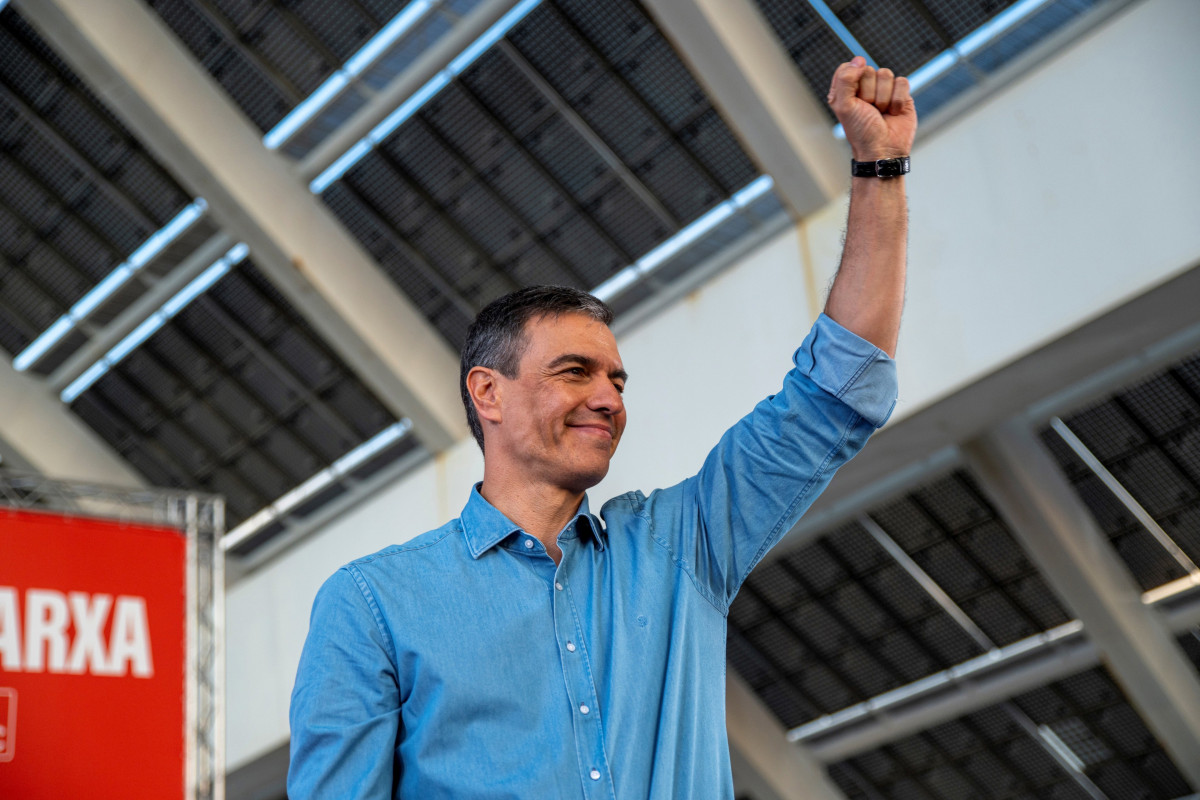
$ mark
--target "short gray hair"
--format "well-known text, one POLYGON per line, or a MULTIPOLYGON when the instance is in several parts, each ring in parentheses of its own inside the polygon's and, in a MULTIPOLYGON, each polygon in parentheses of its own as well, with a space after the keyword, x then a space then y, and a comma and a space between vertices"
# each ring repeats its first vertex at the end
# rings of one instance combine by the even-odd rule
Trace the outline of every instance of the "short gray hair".
POLYGON ((480 311, 468 330, 460 361, 460 391, 470 429, 482 451, 484 447, 483 431, 474 405, 467 388, 467 375, 475 365, 493 369, 510 378, 516 377, 526 345, 525 326, 530 320, 545 316, 557 316, 568 313, 582 313, 606 325, 612 324, 613 312, 609 306, 591 294, 570 287, 558 286, 531 286, 505 295, 493 301, 480 311))

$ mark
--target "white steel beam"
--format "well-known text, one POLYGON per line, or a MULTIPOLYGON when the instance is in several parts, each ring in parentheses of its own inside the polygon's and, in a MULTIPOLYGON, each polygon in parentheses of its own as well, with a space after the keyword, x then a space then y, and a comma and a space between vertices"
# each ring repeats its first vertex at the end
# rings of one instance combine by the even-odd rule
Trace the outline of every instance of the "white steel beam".
POLYGON ((761 169, 774 178, 776 189, 795 219, 817 210, 845 190, 848 184, 848 161, 844 146, 833 139, 831 122, 767 23, 752 0, 646 0, 645 4, 761 169))
POLYGON ((516 0, 483 0, 454 24, 453 28, 426 50, 408 67, 372 96, 370 100, 300 160, 296 167, 297 174, 306 182, 317 176, 366 135, 426 83, 449 65, 451 61, 487 30, 515 5, 516 0))
POLYGON ((1164 619, 1142 602, 1142 594, 1111 545, 1027 423, 1020 419, 1006 424, 964 446, 964 459, 1059 597, 1073 610, 1132 704, 1194 788, 1200 788, 1200 677, 1181 651, 1164 619))
POLYGON ((748 794, 758 800, 845 800, 845 796, 829 778, 823 765, 810 755, 803 745, 793 744, 787 740, 785 729, 754 693, 736 673, 729 669, 727 673, 726 702, 726 724, 738 796, 748 794))
POLYGON ((300 184, 285 158, 264 148, 261 136, 151 10, 136 0, 27 0, 18 4, 21 12, 170 171, 194 193, 206 199, 215 219, 236 239, 248 244, 254 261, 393 412, 410 418, 422 443, 438 452, 467 435, 457 388, 458 360, 449 346, 316 197, 300 184))
POLYGON ((35 375, 16 371, 7 358, 0 358, 0 445, 4 466, 33 471, 57 480, 67 480, 129 488, 144 488, 145 482, 116 452, 62 403, 45 383, 35 375))

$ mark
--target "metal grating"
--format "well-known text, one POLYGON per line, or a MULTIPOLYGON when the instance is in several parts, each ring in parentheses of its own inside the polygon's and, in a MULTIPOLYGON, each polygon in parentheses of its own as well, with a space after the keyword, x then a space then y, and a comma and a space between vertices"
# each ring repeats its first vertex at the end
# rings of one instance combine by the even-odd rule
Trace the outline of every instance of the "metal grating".
POLYGON ((454 347, 459 347, 476 310, 502 293, 532 283, 557 283, 591 290, 753 179, 755 169, 665 40, 636 4, 616 1, 601 11, 589 3, 547 1, 323 194, 327 204, 454 347))
MULTIPOLYGON (((907 75, 953 45, 955 40, 940 22, 919 3, 911 0, 846 0, 830 3, 830 7, 878 64, 893 69, 897 75, 907 75)), ((1003 5, 997 1, 994 6, 1003 5)))
POLYGON ((993 706, 829 766, 829 775, 850 800, 902 800, 1035 800, 1088 800, 1088 796, 1004 707, 993 706))
POLYGON ((1089 781, 1111 800, 1170 800, 1190 793, 1185 781, 1104 669, 1096 668, 1021 695, 1008 704, 993 706, 829 766, 829 774, 849 798, 926 798, 942 800, 969 798, 1089 798, 1082 784, 1089 781), (1082 770, 1082 779, 1052 755, 1045 731, 1064 745, 1082 770), (1034 726, 1021 724, 1024 717, 1034 726))
MULTIPOLYGON (((1192 560, 1200 562, 1200 354, 1195 354, 1118 393, 1062 418, 1065 424, 1192 560)), ((1087 505, 1102 530, 1107 534, 1143 589, 1151 589, 1187 574, 1182 568, 1057 434, 1047 428, 1041 435, 1083 502, 1087 505)))
POLYGON ((1005 524, 994 511, 970 475, 957 470, 871 512, 871 516, 948 595, 997 646, 1003 646, 1069 621, 1070 617, 1021 548, 1005 524))
POLYGON ((186 192, 164 171, 11 7, 0 11, 0 345, 14 356, 54 322, 155 231, 179 212, 190 200, 186 192))
MULTIPOLYGON (((854 54, 822 20, 813 8, 806 3, 800 3, 789 0, 758 0, 759 8, 817 98, 824 98, 829 88, 830 80, 837 66, 851 58, 854 54)), ((821 106, 832 123, 836 119, 832 110, 822 102, 821 106)))
MULTIPOLYGON (((212 287, 80 396, 70 407, 155 485, 218 491, 226 497, 230 527, 270 503, 396 420, 319 339, 308 325, 248 260, 212 287)), ((336 485, 313 500, 325 500, 339 489, 336 485)))
POLYGON ((760 566, 744 584, 730 610, 728 658, 732 665, 788 728, 916 680, 980 654, 980 648, 955 622, 857 523, 852 523, 789 555, 760 566))
POLYGON ((1186 782, 1105 669, 1098 667, 1019 696, 1014 701, 1038 726, 1048 726, 1084 765, 1084 772, 1108 797, 1152 800, 1177 798, 1190 793, 1186 782))
POLYGON ((409 3, 405 0, 371 0, 367 2, 330 3, 319 0, 257 0, 146 0, 263 133, 269 130, 409 3))

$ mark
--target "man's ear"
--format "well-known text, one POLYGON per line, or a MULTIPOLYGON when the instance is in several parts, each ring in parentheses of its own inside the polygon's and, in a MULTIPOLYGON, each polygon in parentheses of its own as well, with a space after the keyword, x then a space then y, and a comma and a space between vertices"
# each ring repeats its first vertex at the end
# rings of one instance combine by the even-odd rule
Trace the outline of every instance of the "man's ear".
POLYGON ((485 420, 492 423, 501 423, 501 389, 499 384, 498 377, 492 369, 480 366, 474 366, 468 373, 466 380, 467 391, 476 408, 476 412, 481 421, 485 420))

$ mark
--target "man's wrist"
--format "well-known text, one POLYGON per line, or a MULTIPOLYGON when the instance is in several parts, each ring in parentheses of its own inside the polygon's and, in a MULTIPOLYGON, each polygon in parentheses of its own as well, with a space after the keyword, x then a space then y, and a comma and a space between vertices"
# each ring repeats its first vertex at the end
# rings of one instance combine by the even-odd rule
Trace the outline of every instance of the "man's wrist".
POLYGON ((872 178, 889 179, 901 177, 910 171, 910 160, 908 155, 883 158, 872 160, 860 160, 856 158, 851 160, 851 175, 856 178, 872 178))

